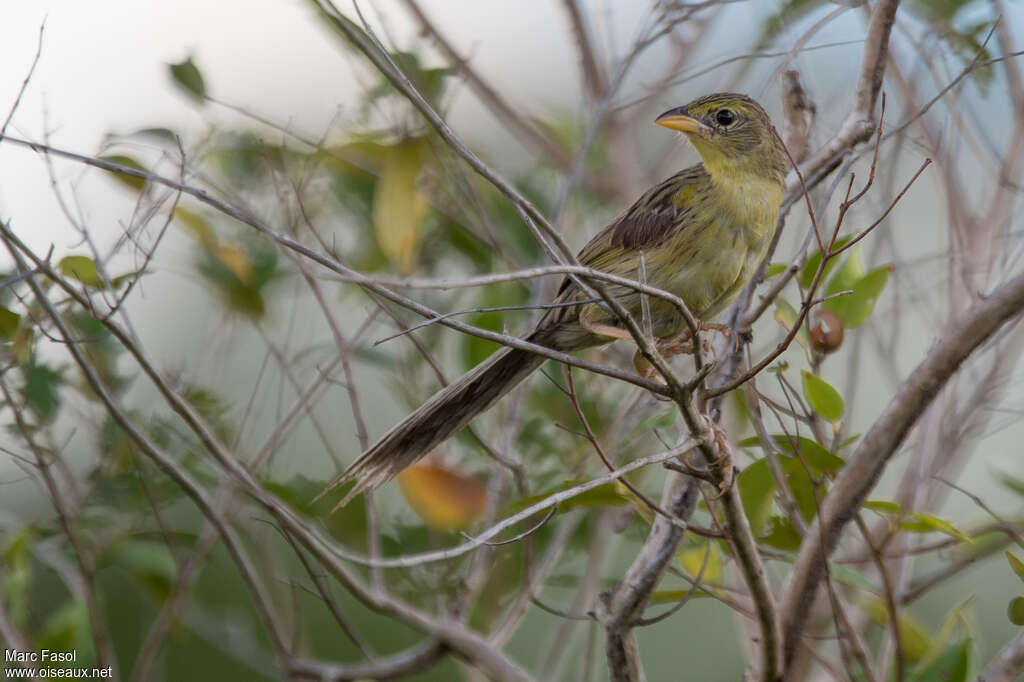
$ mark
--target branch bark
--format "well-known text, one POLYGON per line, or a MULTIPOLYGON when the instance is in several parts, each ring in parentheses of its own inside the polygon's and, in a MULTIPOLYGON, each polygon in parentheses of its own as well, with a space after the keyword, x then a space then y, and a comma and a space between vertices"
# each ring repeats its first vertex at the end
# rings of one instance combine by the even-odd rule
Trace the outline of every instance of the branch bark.
MULTIPOLYGON (((599 619, 605 627, 606 653, 612 682, 639 682, 644 679, 633 628, 635 622, 642 614, 643 609, 667 568, 684 533, 683 527, 659 515, 655 518, 650 532, 638 556, 617 586, 604 599, 599 619)), ((696 505, 699 480, 670 472, 661 503, 680 519, 687 519, 696 505)))

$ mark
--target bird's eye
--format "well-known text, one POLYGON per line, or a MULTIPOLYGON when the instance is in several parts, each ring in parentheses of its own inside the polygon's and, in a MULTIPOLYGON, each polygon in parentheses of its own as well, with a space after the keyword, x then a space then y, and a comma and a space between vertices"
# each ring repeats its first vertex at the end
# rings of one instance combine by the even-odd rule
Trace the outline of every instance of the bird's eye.
POLYGON ((736 121, 737 117, 735 113, 728 109, 721 109, 715 113, 715 119, 718 124, 723 127, 727 127, 731 125, 736 121))

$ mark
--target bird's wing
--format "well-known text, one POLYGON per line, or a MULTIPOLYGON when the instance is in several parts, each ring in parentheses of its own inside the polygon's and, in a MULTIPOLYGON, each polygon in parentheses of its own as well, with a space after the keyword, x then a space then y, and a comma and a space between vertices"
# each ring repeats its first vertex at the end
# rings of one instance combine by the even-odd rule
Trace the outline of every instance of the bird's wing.
MULTIPOLYGON (((703 165, 697 165, 679 172, 645 192, 634 204, 586 244, 577 256, 581 264, 600 270, 631 276, 635 275, 639 252, 652 249, 687 227, 689 215, 695 212, 697 205, 705 195, 704 188, 710 179, 703 165)), ((571 281, 567 279, 560 285, 559 294, 566 293, 571 281)))

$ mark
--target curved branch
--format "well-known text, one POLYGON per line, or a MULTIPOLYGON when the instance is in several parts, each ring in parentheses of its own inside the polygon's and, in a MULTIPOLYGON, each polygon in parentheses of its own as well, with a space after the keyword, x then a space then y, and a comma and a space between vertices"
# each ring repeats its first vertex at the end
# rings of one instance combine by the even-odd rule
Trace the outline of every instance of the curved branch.
POLYGON ((1013 682, 1024 669, 1024 633, 1022 633, 1004 647, 978 676, 977 682, 1013 682))
POLYGON ((364 679, 385 680, 405 677, 416 672, 422 672, 446 655, 447 650, 442 641, 431 639, 388 657, 362 663, 350 664, 342 664, 322 662, 310 659, 295 659, 288 664, 288 671, 293 677, 299 679, 312 679, 321 682, 339 682, 364 679))

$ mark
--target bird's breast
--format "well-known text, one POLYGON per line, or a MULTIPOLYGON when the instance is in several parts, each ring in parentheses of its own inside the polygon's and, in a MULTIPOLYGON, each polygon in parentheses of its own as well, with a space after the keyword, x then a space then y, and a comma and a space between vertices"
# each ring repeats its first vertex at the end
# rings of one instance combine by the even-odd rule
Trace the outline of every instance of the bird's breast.
POLYGON ((699 218, 684 233, 687 237, 679 240, 673 260, 678 269, 670 276, 671 289, 685 300, 693 313, 703 320, 710 320, 722 310, 751 278, 766 250, 775 226, 782 197, 782 187, 776 182, 755 177, 714 187, 715 196, 707 203, 715 210, 702 211, 699 218))

